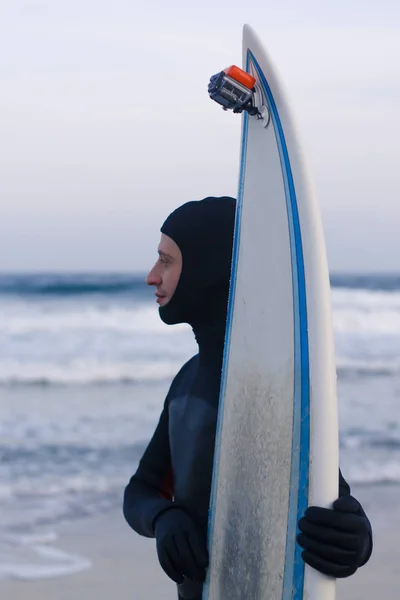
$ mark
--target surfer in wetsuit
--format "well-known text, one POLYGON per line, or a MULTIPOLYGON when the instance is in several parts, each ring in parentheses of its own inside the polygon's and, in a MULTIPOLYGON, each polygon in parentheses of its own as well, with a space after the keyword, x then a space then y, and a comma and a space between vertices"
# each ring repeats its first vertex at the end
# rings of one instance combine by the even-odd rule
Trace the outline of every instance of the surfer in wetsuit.
MULTIPOLYGON (((168 325, 187 323, 192 327, 200 351, 184 365, 174 379, 167 395, 158 425, 134 475, 125 489, 123 510, 127 522, 139 535, 155 537, 159 562, 168 576, 178 584, 179 599, 200 600, 208 562, 206 535, 225 332, 231 263, 236 201, 232 198, 224 197, 186 203, 171 213, 162 226, 158 260, 146 278, 147 284, 157 288, 160 318, 168 325)), ((299 543, 304 549, 302 555, 306 563, 331 577, 347 577, 368 561, 372 551, 372 535, 370 523, 358 501, 350 495, 350 488, 339 471, 339 497, 331 509, 310 506, 299 523, 299 543)))

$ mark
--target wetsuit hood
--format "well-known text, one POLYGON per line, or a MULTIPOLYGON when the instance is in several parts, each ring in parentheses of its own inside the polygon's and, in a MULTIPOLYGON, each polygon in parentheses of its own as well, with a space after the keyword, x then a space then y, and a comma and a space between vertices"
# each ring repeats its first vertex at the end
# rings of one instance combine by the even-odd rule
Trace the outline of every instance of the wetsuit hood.
POLYGON ((208 197, 202 200, 187 202, 171 213, 161 227, 161 232, 173 239, 182 252, 182 270, 177 287, 171 299, 166 305, 159 308, 160 318, 167 324, 187 323, 191 325, 200 346, 206 342, 223 342, 225 331, 231 269, 233 238, 235 222, 236 200, 230 197, 208 197))

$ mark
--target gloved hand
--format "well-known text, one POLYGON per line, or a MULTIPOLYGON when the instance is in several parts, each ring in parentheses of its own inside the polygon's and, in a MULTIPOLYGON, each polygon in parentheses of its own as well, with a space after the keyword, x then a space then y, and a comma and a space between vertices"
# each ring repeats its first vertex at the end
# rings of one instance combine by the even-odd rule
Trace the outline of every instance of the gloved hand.
POLYGON ((368 520, 358 501, 350 495, 340 497, 334 502, 332 510, 318 507, 309 507, 305 512, 304 517, 300 519, 298 525, 301 532, 298 536, 298 542, 304 549, 301 556, 307 564, 324 574, 338 578, 343 578, 354 574, 358 567, 365 563, 370 554, 372 546, 372 539, 370 525, 368 520))
POLYGON ((192 517, 182 509, 173 507, 160 514, 155 521, 155 533, 158 558, 161 566, 167 575, 174 581, 179 584, 184 581, 184 576, 198 583, 204 582, 208 565, 208 553, 205 537, 192 517))

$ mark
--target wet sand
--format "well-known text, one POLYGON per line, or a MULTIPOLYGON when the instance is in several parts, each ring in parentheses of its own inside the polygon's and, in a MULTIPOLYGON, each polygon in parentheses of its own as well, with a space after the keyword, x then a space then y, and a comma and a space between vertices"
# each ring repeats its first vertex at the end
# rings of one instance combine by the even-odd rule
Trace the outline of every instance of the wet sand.
MULTIPOLYGON (((91 567, 74 574, 48 579, 19 581, 7 580, 0 581, 0 598, 7 600, 176 600, 175 586, 164 574, 157 562, 154 541, 137 536, 126 524, 119 510, 95 518, 67 523, 58 528, 59 539, 51 545, 90 560, 91 567)), ((399 565, 400 559, 400 486, 363 486, 353 489, 353 493, 361 500, 373 524, 375 543, 374 553, 369 563, 350 578, 337 583, 337 600, 398 600, 400 583, 399 565)))

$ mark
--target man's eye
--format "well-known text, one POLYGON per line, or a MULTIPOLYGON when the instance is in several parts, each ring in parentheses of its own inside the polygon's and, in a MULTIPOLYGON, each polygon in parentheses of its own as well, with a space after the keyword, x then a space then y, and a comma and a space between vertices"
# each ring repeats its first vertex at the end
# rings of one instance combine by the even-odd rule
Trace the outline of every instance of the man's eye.
POLYGON ((161 264, 168 264, 168 262, 169 262, 167 258, 163 257, 160 257, 160 260, 161 264))

